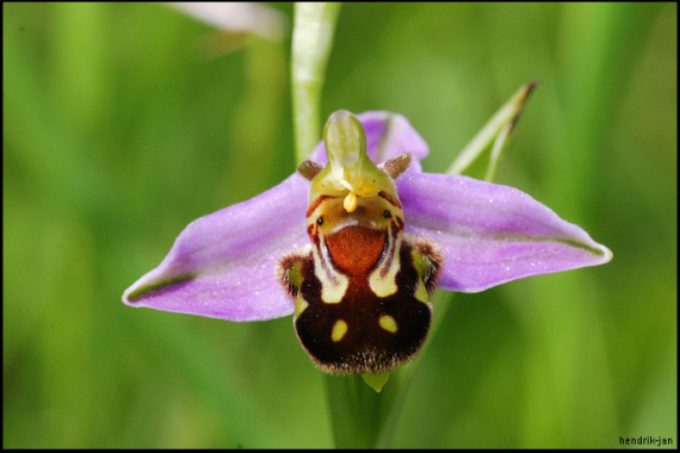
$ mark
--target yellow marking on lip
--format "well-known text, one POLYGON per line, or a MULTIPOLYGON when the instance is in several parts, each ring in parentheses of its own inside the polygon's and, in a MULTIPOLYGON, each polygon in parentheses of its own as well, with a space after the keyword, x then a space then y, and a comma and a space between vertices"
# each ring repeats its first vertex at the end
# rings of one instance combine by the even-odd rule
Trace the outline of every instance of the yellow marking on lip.
POLYGON ((392 245, 389 252, 392 256, 391 260, 383 258, 383 260, 377 268, 373 271, 369 277, 369 288, 379 297, 387 297, 394 294, 398 291, 396 280, 396 276, 400 269, 400 259, 399 252, 401 248, 402 239, 398 236, 392 245), (384 276, 381 275, 386 272, 384 276))
POLYGON ((323 303, 330 304, 337 304, 342 302, 343 298, 348 286, 348 282, 346 278, 340 284, 331 286, 322 284, 322 293, 321 298, 323 303))
POLYGON ((316 248, 313 253, 315 266, 315 274, 321 283, 321 299, 323 303, 330 304, 336 304, 342 302, 344 296, 349 286, 349 279, 345 276, 335 270, 330 263, 330 259, 324 245, 320 254, 316 248))
POLYGON ((348 330, 348 325, 344 320, 340 319, 341 320, 337 320, 333 326, 331 334, 331 338, 333 342, 339 342, 344 337, 348 330))
POLYGON ((387 331, 391 333, 396 333, 398 329, 397 323, 394 319, 394 318, 389 315, 384 315, 379 318, 379 323, 380 327, 387 331))
POLYGON ((414 297, 418 300, 422 302, 427 303, 429 302, 429 297, 425 286, 423 282, 422 278, 418 278, 417 288, 415 292, 414 297))
POLYGON ((308 302, 305 301, 300 293, 299 292, 296 298, 295 309, 294 317, 296 318, 300 316, 305 309, 309 306, 308 302))

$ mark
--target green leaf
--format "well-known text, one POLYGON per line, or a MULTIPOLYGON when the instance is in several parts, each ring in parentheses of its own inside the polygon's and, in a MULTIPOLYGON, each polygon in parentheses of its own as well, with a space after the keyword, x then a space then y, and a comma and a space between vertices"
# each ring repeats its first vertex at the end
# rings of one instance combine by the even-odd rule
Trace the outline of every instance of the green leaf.
POLYGON ((523 111, 530 94, 538 85, 538 81, 532 81, 521 87, 496 113, 458 155, 448 170, 448 174, 463 174, 482 156, 485 151, 491 147, 488 165, 484 179, 490 181, 494 178, 496 167, 501 154, 523 111))

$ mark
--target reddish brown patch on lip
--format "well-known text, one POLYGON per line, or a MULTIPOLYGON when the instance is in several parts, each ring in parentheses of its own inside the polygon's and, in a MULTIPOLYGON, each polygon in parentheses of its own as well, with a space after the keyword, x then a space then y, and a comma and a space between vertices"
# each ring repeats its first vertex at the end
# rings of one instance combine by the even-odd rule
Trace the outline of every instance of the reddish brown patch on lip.
POLYGON ((327 195, 322 195, 318 197, 311 203, 310 204, 306 213, 306 217, 309 217, 319 205, 327 199, 338 198, 338 197, 327 195))
POLYGON ((389 203, 398 208, 401 209, 401 204, 398 199, 397 199, 388 193, 384 191, 380 191, 378 195, 389 202, 389 203))
POLYGON ((349 226, 327 237, 326 242, 331 258, 336 266, 342 271, 350 275, 365 275, 376 265, 382 254, 385 245, 386 235, 385 231, 356 226, 349 226))

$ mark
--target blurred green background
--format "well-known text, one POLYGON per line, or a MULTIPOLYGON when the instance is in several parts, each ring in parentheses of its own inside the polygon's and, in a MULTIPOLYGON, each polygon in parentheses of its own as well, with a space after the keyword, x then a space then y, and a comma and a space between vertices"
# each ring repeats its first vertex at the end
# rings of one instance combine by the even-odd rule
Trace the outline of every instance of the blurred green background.
MULTIPOLYGON (((177 234, 194 218, 255 195, 280 181, 294 169, 289 82, 290 35, 278 43, 255 39, 219 58, 205 58, 198 43, 215 30, 162 4, 3 4, 3 445, 12 447, 331 447, 332 441, 322 377, 299 346, 289 319, 242 324, 126 307, 119 300, 124 289, 162 260, 177 234)), ((541 79, 501 163, 496 181, 525 190, 614 250, 614 260, 608 265, 514 282, 477 295, 439 294, 437 304, 451 304, 422 359, 398 425, 395 447, 618 447, 619 436, 671 436, 677 443, 677 209, 677 4, 346 4, 341 11, 323 99, 323 116, 337 109, 384 109, 404 113, 432 147, 424 169, 443 173, 456 154, 518 87, 531 79, 541 79)), ((275 6, 292 21, 292 5, 275 6)))

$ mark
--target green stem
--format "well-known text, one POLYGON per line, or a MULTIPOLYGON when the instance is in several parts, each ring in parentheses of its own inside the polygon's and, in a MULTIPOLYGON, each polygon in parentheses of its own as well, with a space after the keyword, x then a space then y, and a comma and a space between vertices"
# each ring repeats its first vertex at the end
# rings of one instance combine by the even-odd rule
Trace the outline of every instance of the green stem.
POLYGON ((298 163, 303 161, 320 139, 320 102, 326 67, 332 43, 336 20, 340 9, 340 3, 309 3, 304 2, 295 4, 295 13, 292 50, 292 70, 293 124, 295 133, 296 153, 296 159, 298 163))
POLYGON ((401 376, 395 372, 381 393, 378 393, 365 383, 360 375, 344 376, 337 376, 325 375, 325 381, 333 433, 336 448, 368 448, 383 447, 390 444, 399 410, 393 410, 400 407, 403 399, 402 384, 401 376))
POLYGON ((364 383, 358 375, 350 376, 335 376, 325 375, 325 383, 334 439, 336 448, 370 448, 376 445, 379 426, 379 416, 380 396, 364 383))

